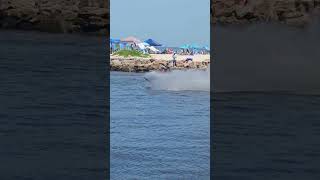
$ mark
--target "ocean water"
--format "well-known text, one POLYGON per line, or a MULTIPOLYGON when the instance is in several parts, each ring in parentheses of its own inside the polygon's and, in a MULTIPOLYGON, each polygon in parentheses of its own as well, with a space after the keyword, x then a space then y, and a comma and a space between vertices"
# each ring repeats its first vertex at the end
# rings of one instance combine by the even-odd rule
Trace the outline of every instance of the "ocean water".
POLYGON ((274 179, 291 179, 295 180, 304 179, 320 179, 320 170, 319 166, 320 158, 320 95, 310 95, 296 94, 285 92, 230 92, 228 93, 216 93, 213 98, 214 119, 213 123, 214 130, 212 136, 213 150, 212 148, 213 164, 213 179, 222 179, 235 180, 242 179, 251 180, 259 179, 263 180, 274 179))
POLYGON ((144 79, 144 74, 131 73, 111 72, 110 87, 111 92, 110 99, 111 121, 110 127, 111 151, 110 161, 111 165, 111 179, 119 180, 136 179, 190 179, 205 180, 210 178, 210 138, 210 122, 209 118, 210 110, 210 100, 209 92, 195 91, 169 91, 153 90, 148 88, 147 83, 144 79))
POLYGON ((0 31, 0 148, 0 158, 3 163, 0 164, 0 179, 20 180, 25 179, 45 179, 50 180, 59 179, 63 180, 78 179, 107 179, 107 163, 106 131, 108 115, 108 104, 105 100, 108 98, 107 65, 104 42, 98 37, 91 37, 87 36, 19 31, 0 31))
POLYGON ((320 95, 320 73, 319 28, 319 23, 314 23, 304 28, 295 28, 277 24, 267 23, 269 24, 255 24, 239 27, 234 26, 224 27, 219 26, 210 29, 213 37, 213 46, 215 50, 214 61, 212 65, 214 93, 212 102, 213 130, 211 141, 213 145, 212 154, 213 179, 239 180, 288 179, 293 180, 308 179, 320 179, 320 140, 320 95))

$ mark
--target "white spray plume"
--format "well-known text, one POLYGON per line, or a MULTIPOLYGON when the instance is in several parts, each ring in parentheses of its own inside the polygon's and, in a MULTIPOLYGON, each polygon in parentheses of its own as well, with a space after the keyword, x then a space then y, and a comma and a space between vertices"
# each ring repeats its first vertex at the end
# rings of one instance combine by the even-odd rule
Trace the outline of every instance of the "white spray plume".
POLYGON ((210 68, 206 69, 208 70, 187 70, 183 71, 179 70, 175 70, 170 72, 161 73, 163 72, 152 72, 146 73, 145 78, 147 79, 151 89, 156 90, 182 91, 210 91, 210 68))

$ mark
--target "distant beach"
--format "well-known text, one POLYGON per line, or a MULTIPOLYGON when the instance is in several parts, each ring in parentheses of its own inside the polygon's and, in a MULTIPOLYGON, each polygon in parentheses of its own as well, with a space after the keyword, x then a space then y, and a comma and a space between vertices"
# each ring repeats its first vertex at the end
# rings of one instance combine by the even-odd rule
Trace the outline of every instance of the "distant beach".
POLYGON ((190 44, 184 44, 179 47, 175 47, 165 46, 158 42, 153 39, 148 39, 143 41, 133 36, 128 36, 130 37, 120 39, 110 38, 110 65, 112 71, 135 72, 162 71, 169 71, 173 69, 207 69, 210 62, 210 48, 207 46, 202 46, 196 43, 190 44))

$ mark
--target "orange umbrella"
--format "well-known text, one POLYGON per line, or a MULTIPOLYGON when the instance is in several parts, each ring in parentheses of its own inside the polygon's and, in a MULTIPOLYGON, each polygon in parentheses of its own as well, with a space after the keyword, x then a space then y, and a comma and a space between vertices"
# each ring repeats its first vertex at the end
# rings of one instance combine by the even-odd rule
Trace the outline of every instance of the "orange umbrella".
POLYGON ((137 44, 142 42, 137 38, 133 36, 129 36, 129 37, 121 39, 121 41, 129 43, 136 43, 137 44))

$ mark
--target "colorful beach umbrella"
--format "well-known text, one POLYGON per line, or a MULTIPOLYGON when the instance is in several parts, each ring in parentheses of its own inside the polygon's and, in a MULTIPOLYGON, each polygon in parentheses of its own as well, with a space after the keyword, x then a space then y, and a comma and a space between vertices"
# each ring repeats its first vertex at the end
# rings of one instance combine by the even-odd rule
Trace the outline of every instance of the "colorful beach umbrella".
POLYGON ((136 43, 137 44, 142 42, 137 38, 133 36, 129 36, 129 37, 121 39, 121 41, 129 43, 136 43))

